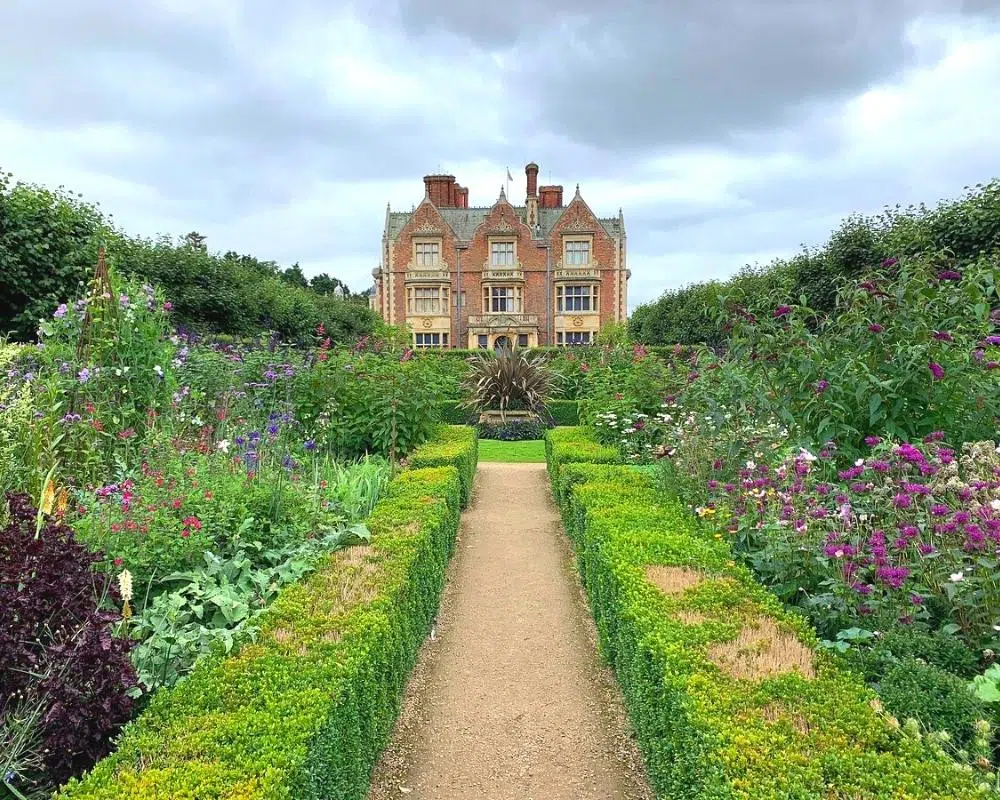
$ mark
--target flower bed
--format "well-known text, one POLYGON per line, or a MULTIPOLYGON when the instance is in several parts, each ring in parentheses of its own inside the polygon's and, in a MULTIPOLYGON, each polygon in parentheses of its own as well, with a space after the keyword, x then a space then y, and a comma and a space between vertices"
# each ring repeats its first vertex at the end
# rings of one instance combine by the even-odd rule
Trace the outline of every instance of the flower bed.
MULTIPOLYGON (((58 798, 227 798, 246 797, 303 798, 362 798, 367 790, 372 767, 390 733, 409 671, 435 611, 458 526, 461 491, 460 470, 453 466, 406 471, 395 479, 369 520, 372 544, 340 551, 307 580, 284 591, 265 614, 257 640, 229 658, 208 658, 176 689, 158 694, 145 714, 127 729, 116 752, 81 780, 69 782, 58 798)), ((468 447, 461 455, 468 462, 468 447)))
POLYGON ((800 618, 783 610, 778 600, 755 581, 748 569, 734 561, 726 542, 700 533, 688 510, 668 499, 658 502, 651 477, 633 468, 572 463, 559 455, 566 441, 549 443, 553 485, 598 626, 603 654, 616 669, 657 796, 666 798, 915 797, 926 798, 970 798, 987 794, 967 767, 958 766, 932 744, 901 733, 858 679, 834 665, 831 654, 815 650, 816 638, 800 618))

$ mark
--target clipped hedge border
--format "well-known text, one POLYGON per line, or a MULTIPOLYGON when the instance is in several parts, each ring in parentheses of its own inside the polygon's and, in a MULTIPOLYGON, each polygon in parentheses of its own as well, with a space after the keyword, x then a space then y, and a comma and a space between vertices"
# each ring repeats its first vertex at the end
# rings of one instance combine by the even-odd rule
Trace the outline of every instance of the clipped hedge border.
MULTIPOLYGON (((462 407, 458 401, 443 401, 437 404, 438 419, 444 424, 459 425, 474 425, 479 417, 476 412, 462 407)), ((547 405, 547 409, 555 426, 576 426, 580 425, 578 404, 577 400, 551 400, 547 405)))
MULTIPOLYGON (((657 797, 675 800, 718 798, 754 800, 800 798, 927 798, 955 800, 987 796, 970 770, 931 752, 917 740, 901 735, 875 706, 876 696, 852 675, 838 668, 828 654, 815 650, 816 636, 802 619, 787 612, 744 566, 736 564, 727 543, 698 531, 690 513, 672 501, 657 503, 651 475, 629 468, 563 462, 552 483, 598 627, 602 652, 616 670, 657 797), (738 677, 728 673, 716 649, 734 641, 742 630, 755 630, 762 620, 785 639, 789 649, 811 658, 811 677, 796 671, 738 677), (697 583, 668 592, 654 585, 649 568, 671 575, 698 575, 697 583)), ((734 647, 730 654, 737 666, 751 657, 734 647)))
POLYGON ((446 466, 453 466, 458 470, 461 486, 461 507, 466 508, 470 502, 478 460, 478 434, 476 428, 464 426, 440 425, 431 440, 412 451, 407 458, 408 466, 413 469, 446 466))
POLYGON ((124 730, 115 752, 86 775, 68 782, 57 795, 58 800, 182 800, 244 800, 250 798, 363 798, 368 791, 371 772, 390 735, 417 652, 436 613, 447 563, 455 548, 464 483, 475 468, 477 450, 474 430, 440 430, 443 450, 432 457, 446 465, 404 471, 393 479, 368 521, 372 544, 336 551, 307 579, 284 590, 260 619, 258 636, 229 657, 217 655, 203 659, 186 681, 155 695, 148 709, 124 730))
POLYGON ((550 400, 547 405, 547 409, 555 426, 579 426, 579 415, 578 404, 576 400, 550 400))
POLYGON ((621 458, 617 450, 599 443, 589 427, 569 426, 549 430, 546 434, 545 443, 547 468, 554 481, 558 479, 561 465, 571 463, 621 464, 621 458))

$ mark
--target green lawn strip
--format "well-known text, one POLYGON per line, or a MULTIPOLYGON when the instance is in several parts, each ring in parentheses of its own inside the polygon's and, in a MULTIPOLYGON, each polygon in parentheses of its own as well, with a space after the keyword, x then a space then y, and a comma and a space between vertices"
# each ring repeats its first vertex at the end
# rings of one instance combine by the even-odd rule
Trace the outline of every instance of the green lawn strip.
POLYGON ((699 533, 687 509, 653 492, 652 476, 628 467, 574 463, 557 458, 553 486, 599 631, 601 652, 616 670, 657 797, 675 800, 787 800, 791 798, 923 798, 938 800, 986 797, 976 775, 903 733, 872 706, 875 696, 860 680, 837 667, 826 653, 815 651, 816 636, 802 619, 788 612, 742 565, 736 563, 727 543, 699 533), (752 649, 725 648, 742 633, 760 630, 763 624, 780 633, 780 654, 798 651, 813 673, 757 671, 752 649), (680 588, 663 589, 653 581, 674 581, 680 588))
POLYGON ((479 460, 485 462, 528 463, 545 463, 545 445, 543 440, 510 441, 488 440, 479 440, 479 460))

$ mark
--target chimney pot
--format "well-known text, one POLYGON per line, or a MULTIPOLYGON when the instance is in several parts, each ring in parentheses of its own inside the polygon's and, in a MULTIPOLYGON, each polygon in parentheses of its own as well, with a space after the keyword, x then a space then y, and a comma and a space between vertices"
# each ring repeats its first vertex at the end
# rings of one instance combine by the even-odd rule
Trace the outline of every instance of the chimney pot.
POLYGON ((525 168, 527 178, 526 195, 529 197, 535 197, 537 194, 537 177, 539 169, 538 165, 531 161, 525 168))

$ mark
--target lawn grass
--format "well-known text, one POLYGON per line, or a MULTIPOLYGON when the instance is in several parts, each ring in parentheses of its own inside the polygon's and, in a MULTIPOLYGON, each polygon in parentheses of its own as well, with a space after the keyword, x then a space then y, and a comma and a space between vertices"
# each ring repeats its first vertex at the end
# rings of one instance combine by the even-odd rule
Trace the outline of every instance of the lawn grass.
POLYGON ((545 463, 545 448, 543 440, 505 441, 479 439, 479 462, 536 463, 545 463))

